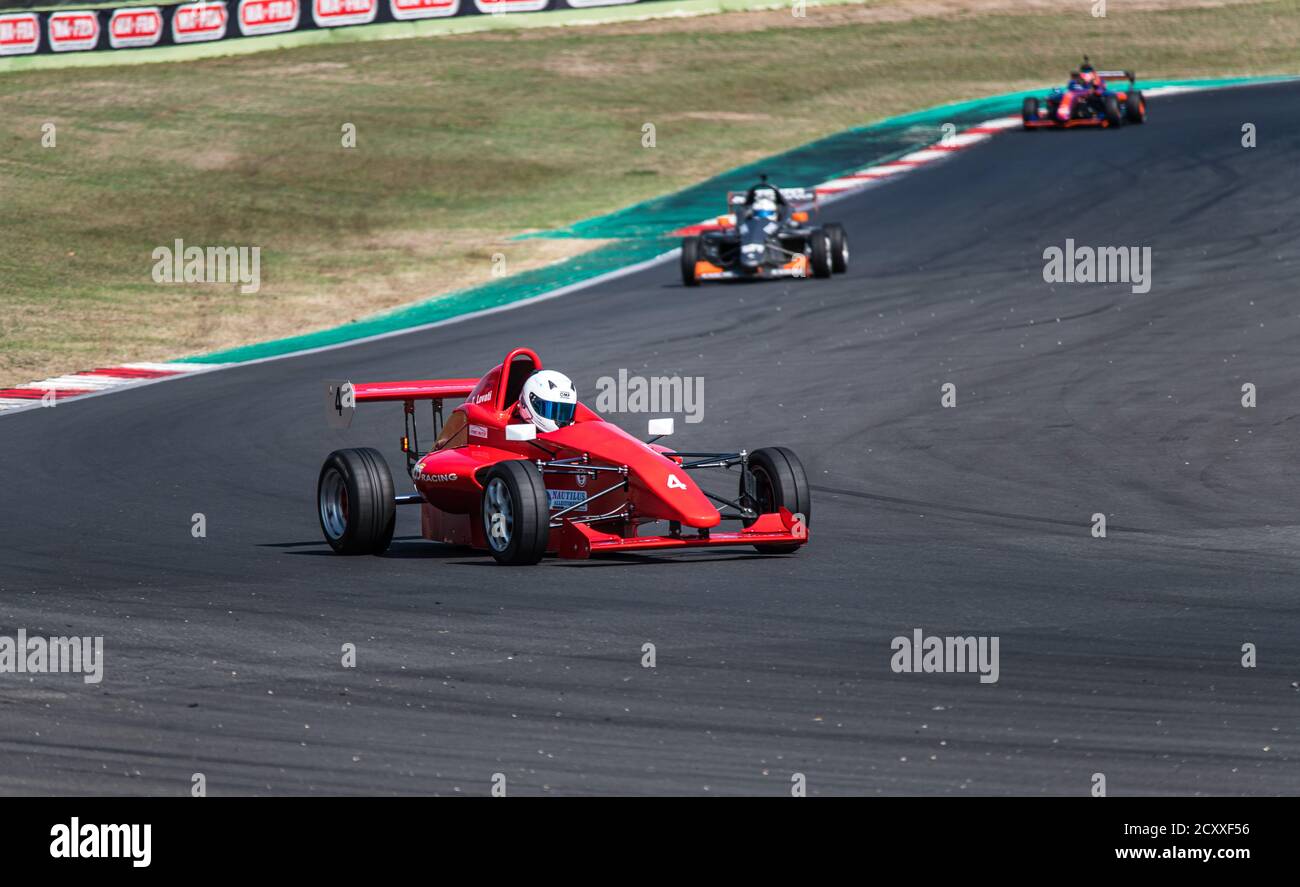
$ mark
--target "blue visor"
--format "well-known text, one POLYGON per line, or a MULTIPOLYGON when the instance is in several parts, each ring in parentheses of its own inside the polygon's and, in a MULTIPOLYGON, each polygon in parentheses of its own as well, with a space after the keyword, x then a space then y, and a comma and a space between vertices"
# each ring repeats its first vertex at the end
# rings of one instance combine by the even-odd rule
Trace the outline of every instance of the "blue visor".
POLYGON ((572 423, 575 411, 575 404, 550 401, 541 399, 535 394, 531 394, 529 403, 532 410, 536 415, 555 422, 558 426, 562 427, 572 423))

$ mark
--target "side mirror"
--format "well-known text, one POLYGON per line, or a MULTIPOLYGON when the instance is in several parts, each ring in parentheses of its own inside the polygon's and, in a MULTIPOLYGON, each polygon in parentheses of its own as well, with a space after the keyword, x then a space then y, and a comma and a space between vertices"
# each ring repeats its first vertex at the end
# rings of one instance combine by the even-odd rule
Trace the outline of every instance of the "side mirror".
POLYGON ((524 441, 536 439, 537 433, 537 427, 529 422, 525 424, 514 424, 506 426, 506 439, 509 441, 524 441))
POLYGON ((670 417, 649 420, 648 425, 648 436, 655 437, 668 436, 674 434, 674 419, 670 417))

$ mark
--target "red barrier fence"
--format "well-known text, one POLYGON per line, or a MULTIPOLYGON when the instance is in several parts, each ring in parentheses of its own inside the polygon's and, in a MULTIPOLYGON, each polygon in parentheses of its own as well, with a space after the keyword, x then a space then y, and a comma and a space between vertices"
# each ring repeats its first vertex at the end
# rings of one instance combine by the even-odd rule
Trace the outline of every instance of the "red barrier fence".
POLYGON ((532 13, 549 10, 617 5, 654 0, 197 0, 173 5, 133 5, 102 9, 61 8, 50 10, 0 9, 0 57, 65 52, 116 52, 151 47, 244 38, 297 31, 460 16, 532 13))

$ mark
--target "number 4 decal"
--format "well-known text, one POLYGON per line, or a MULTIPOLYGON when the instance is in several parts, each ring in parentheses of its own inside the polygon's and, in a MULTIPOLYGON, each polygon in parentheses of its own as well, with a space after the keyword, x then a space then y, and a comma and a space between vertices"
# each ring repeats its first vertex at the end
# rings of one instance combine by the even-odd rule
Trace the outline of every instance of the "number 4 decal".
POLYGON ((667 484, 668 489, 687 489, 687 486, 674 474, 669 474, 667 484))
POLYGON ((335 403, 334 407, 337 413, 341 416, 344 409, 355 409, 355 395, 353 386, 351 382, 345 382, 336 389, 335 394, 335 403))

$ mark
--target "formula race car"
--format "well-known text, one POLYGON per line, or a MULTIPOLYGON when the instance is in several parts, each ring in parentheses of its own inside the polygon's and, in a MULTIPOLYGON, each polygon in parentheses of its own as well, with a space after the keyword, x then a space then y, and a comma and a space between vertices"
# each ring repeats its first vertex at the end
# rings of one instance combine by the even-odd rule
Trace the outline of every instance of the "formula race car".
POLYGON ((827 277, 847 270, 849 258, 848 239, 843 227, 835 222, 817 227, 811 221, 819 209, 815 191, 808 189, 782 189, 768 184, 764 175, 759 183, 747 192, 728 193, 728 214, 717 218, 716 229, 683 239, 681 249, 681 272, 684 285, 696 287, 701 281, 792 277, 827 277))
POLYGON ((381 554, 393 538, 396 505, 419 506, 424 539, 487 550, 500 564, 536 564, 548 552, 567 558, 585 558, 598 553, 750 544, 762 553, 791 554, 808 541, 810 486, 796 454, 782 447, 725 453, 676 452, 653 441, 672 432, 672 419, 650 420, 651 442, 642 442, 581 404, 568 377, 546 369, 532 349, 516 348, 481 378, 369 383, 328 383, 327 408, 332 425, 348 427, 357 404, 390 401, 403 403, 406 428, 400 443, 415 492, 398 495, 383 455, 371 448, 336 450, 325 460, 318 479, 318 513, 325 540, 339 554, 381 554), (429 452, 420 452, 415 420, 416 401, 431 401, 435 443, 429 452), (733 480, 735 491, 723 496, 700 488, 691 474, 704 469, 733 480), (658 521, 667 524, 663 535, 640 535, 639 530, 658 521), (465 399, 443 423, 443 403, 447 399, 465 399), (716 531, 722 521, 736 521, 736 530, 716 531))
POLYGON ((1054 89, 1043 101, 1033 97, 1024 98, 1022 111, 1024 129, 1053 128, 1069 128, 1081 126, 1117 127, 1125 123, 1140 124, 1146 121, 1146 106, 1143 94, 1135 88, 1135 74, 1131 71, 1096 71, 1084 57, 1084 63, 1079 70, 1072 72, 1070 81, 1066 87, 1054 89), (1115 88, 1106 83, 1107 79, 1128 81, 1127 87, 1115 88))

